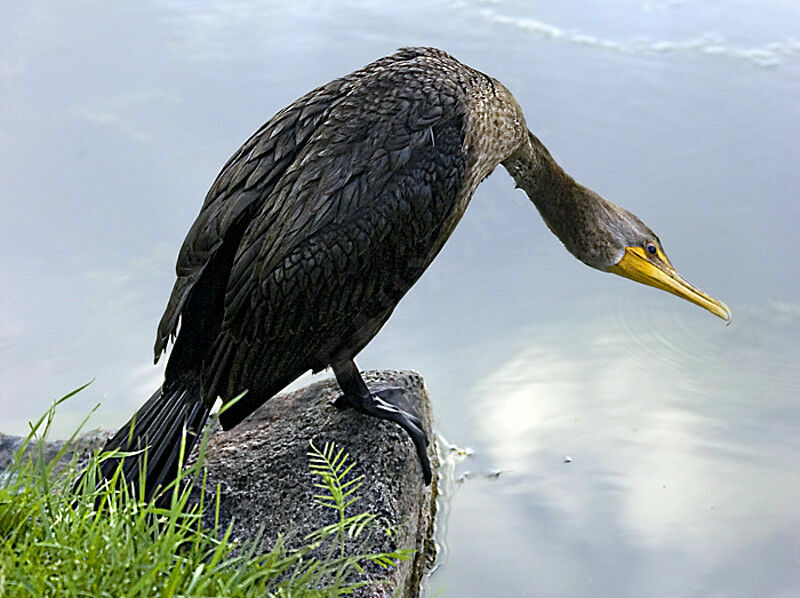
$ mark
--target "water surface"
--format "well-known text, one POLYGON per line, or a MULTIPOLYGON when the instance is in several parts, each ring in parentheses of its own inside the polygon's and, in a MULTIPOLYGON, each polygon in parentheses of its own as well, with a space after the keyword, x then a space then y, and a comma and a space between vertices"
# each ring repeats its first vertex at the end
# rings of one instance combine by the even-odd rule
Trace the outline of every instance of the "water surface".
POLYGON ((792 595, 800 592, 800 297, 798 224, 800 187, 800 9, 793 3, 652 1, 613 4, 501 2, 183 3, 129 4, 35 2, 0 6, 0 417, 4 432, 22 433, 53 399, 92 378, 93 385, 63 409, 55 431, 65 435, 94 403, 102 403, 91 424, 112 427, 120 425, 158 384, 162 369, 150 365, 155 326, 171 289, 175 255, 210 183, 229 155, 270 115, 311 88, 405 45, 436 45, 503 81, 524 107, 529 126, 575 178, 637 214, 657 231, 674 263, 687 278, 733 307, 732 326, 674 297, 590 270, 567 254, 502 168, 483 184, 451 241, 358 361, 364 368, 412 367, 426 377, 440 433, 473 454, 456 464, 440 539, 447 549, 430 583, 430 595, 636 596, 647 595, 792 595))

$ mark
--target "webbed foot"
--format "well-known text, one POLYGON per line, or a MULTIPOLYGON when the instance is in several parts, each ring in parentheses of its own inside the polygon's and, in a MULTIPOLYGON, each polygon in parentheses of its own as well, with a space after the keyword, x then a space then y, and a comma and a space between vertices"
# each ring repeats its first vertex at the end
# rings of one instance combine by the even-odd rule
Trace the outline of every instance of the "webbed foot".
POLYGON ((400 406, 402 402, 402 389, 390 387, 376 388, 371 391, 367 388, 360 374, 356 368, 354 362, 350 361, 352 368, 346 367, 333 367, 337 380, 344 393, 333 403, 339 408, 354 408, 367 415, 394 422, 400 426, 407 432, 415 447, 420 463, 425 484, 430 485, 432 478, 432 471, 426 448, 429 442, 422 421, 419 416, 400 406))

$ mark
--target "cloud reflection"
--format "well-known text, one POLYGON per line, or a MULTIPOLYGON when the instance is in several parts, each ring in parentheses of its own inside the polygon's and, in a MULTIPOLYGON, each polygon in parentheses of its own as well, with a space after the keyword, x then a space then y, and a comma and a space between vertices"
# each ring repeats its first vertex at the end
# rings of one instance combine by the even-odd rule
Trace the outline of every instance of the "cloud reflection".
MULTIPOLYGON (((755 546, 781 542, 787 529, 800 530, 800 512, 795 504, 800 478, 786 471, 800 471, 800 448, 794 440, 800 427, 799 384, 787 364, 797 358, 798 323, 788 326, 785 313, 795 313, 795 305, 745 311, 736 335, 706 332, 699 352, 692 334, 682 338, 682 329, 663 322, 634 321, 623 331, 611 331, 607 323, 537 329, 520 351, 478 385, 476 394, 482 397, 476 419, 497 468, 514 471, 513 508, 536 510, 562 529, 556 536, 567 542, 577 528, 583 538, 608 538, 609 525, 620 532, 613 540, 653 555, 679 555, 699 569, 714 571, 755 546), (647 345, 649 337, 662 337, 661 352, 642 357, 641 344, 630 340, 637 329, 647 345), (793 386, 790 394, 764 387, 763 381, 772 377, 779 388, 793 386), (770 369, 752 380, 754 362, 770 369), (758 341, 762 335, 770 337, 770 348, 758 341), (765 332, 768 321, 782 322, 765 332), (785 426, 794 427, 794 434, 786 434, 785 426)), ((614 545, 612 553, 625 550, 614 545)))

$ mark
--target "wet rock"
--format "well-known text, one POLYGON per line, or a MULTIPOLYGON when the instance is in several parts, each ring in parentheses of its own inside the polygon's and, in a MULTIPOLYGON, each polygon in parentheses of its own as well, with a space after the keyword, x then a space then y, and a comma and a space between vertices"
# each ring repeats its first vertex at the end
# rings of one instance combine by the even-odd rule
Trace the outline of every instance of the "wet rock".
MULTIPOLYGON (((362 498, 348 510, 350 515, 365 511, 376 514, 379 525, 348 541, 346 547, 347 554, 385 553, 401 548, 416 550, 414 557, 387 571, 373 564, 365 567, 364 578, 380 583, 358 591, 357 596, 417 596, 423 579, 434 557, 432 533, 435 503, 436 475, 430 487, 424 485, 416 452, 406 433, 395 424, 365 416, 351 409, 339 410, 331 404, 340 393, 334 379, 330 379, 272 398, 234 429, 223 432, 214 418, 206 451, 207 492, 212 493, 220 486, 219 522, 222 529, 232 524, 233 536, 244 541, 260 537, 264 548, 270 548, 280 533, 289 548, 305 544, 308 534, 338 520, 336 512, 315 503, 314 496, 320 491, 313 484, 319 480, 309 472, 307 452, 310 440, 321 450, 329 441, 348 453, 355 464, 353 474, 365 476, 363 484, 356 494, 362 498)), ((409 371, 371 371, 364 374, 367 385, 398 388, 398 403, 421 416, 431 443, 428 450, 434 471, 438 464, 431 424, 430 403, 420 375, 409 371)), ((13 452, 14 438, 0 435, 0 468, 13 452)), ((205 517, 209 526, 213 525, 214 509, 208 508, 205 517)), ((97 447, 105 436, 95 433, 97 447)), ((196 488, 192 498, 199 500, 200 490, 196 488)), ((214 501, 207 495, 206 505, 214 501)))

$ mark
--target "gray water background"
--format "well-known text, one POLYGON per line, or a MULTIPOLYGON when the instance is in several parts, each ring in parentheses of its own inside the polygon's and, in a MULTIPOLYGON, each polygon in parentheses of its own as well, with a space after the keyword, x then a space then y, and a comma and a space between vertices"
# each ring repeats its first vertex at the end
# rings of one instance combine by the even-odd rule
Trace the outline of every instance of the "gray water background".
POLYGON ((607 3, 522 1, 187 3, 24 2, 0 4, 0 430, 19 434, 57 397, 93 378, 93 385, 60 409, 54 434, 64 436, 100 401, 89 426, 120 426, 159 383, 162 369, 151 365, 155 327, 172 286, 175 255, 209 185, 226 159, 264 120, 305 91, 405 45, 435 45, 504 82, 524 108, 529 126, 576 179, 636 213, 658 233, 673 262, 686 278, 731 305, 736 319, 731 326, 669 295, 590 270, 567 254, 502 168, 481 185, 464 219, 438 259, 400 305, 386 327, 358 359, 362 368, 415 368, 426 377, 440 434, 472 455, 450 461, 438 537, 444 553, 428 587, 431 596, 791 596, 800 593, 800 128, 800 5, 794 2, 653 1, 607 3))

